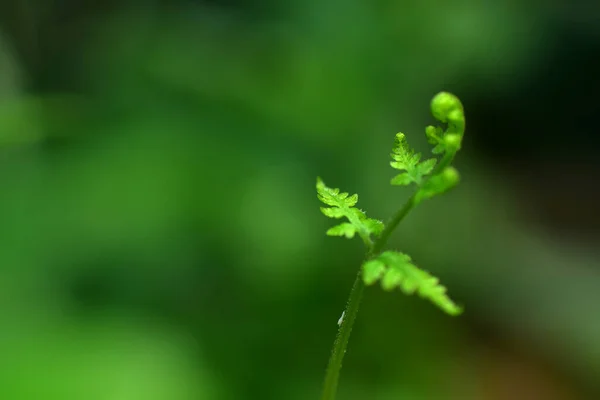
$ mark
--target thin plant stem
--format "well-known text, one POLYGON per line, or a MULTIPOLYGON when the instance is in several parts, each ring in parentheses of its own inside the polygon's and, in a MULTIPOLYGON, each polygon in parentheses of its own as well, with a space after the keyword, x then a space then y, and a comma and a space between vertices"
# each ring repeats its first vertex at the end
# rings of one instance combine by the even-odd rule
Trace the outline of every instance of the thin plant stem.
MULTIPOLYGON (((321 399, 324 400, 335 400, 341 367, 351 333, 359 308, 365 286, 362 277, 362 270, 359 270, 352 287, 343 317, 333 348, 329 362, 327 367, 325 381, 321 399)), ((414 194, 395 215, 379 237, 370 248, 367 255, 367 259, 371 258, 379 252, 385 245, 391 234, 395 228, 414 206, 414 194)))
POLYGON ((361 274, 359 270, 352 287, 348 301, 338 333, 334 343, 333 348, 326 372, 324 387, 321 400, 331 400, 335 399, 341 367, 355 319, 358 312, 365 286, 361 274))
MULTIPOLYGON (((321 398, 321 400, 334 400, 336 396, 340 372, 344 356, 346 352, 351 332, 357 316, 365 285, 362 278, 362 267, 358 273, 353 284, 338 332, 333 347, 326 371, 324 387, 321 398)), ((386 245, 389 238, 398 225, 417 204, 415 200, 418 190, 413 193, 413 194, 393 216, 375 242, 371 243, 366 243, 368 248, 367 259, 370 259, 380 253, 386 245)), ((434 176, 448 166, 452 161, 456 152, 447 152, 442 158, 430 176, 434 176)))

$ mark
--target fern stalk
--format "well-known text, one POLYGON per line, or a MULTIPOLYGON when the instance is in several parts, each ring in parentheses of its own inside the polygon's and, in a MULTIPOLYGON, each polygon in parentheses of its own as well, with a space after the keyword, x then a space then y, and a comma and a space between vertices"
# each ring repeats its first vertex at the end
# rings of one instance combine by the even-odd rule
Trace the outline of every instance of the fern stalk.
MULTIPOLYGON (((321 400, 331 400, 335 399, 341 369, 344 356, 346 352, 350 336, 359 308, 365 286, 362 276, 362 272, 360 269, 351 290, 344 313, 344 316, 335 341, 333 347, 330 359, 327 367, 324 387, 321 400)), ((416 205, 415 197, 418 192, 416 190, 413 194, 393 216, 377 240, 369 247, 366 259, 370 259, 379 254, 386 245, 391 235, 400 223, 416 205)), ((450 164, 455 153, 448 157, 445 164, 443 161, 438 164, 442 168, 450 164)))
POLYGON ((382 287, 388 291, 398 287, 407 294, 418 293, 422 297, 427 298, 450 315, 459 315, 462 310, 445 295, 446 288, 441 286, 436 278, 413 264, 411 258, 406 254, 393 251, 383 251, 391 235, 400 223, 414 207, 424 200, 444 193, 453 187, 458 183, 458 174, 451 164, 460 147, 465 127, 465 123, 462 104, 454 95, 442 91, 432 99, 431 108, 433 116, 440 121, 448 125, 445 131, 440 127, 428 126, 425 131, 430 143, 436 146, 431 150, 435 154, 443 154, 439 162, 435 159, 421 161, 421 155, 414 152, 408 145, 404 134, 397 133, 391 166, 403 172, 391 180, 392 185, 403 185, 416 184, 417 188, 412 195, 384 226, 379 220, 368 218, 364 212, 354 207, 359 199, 357 194, 351 196, 336 189, 328 188, 319 177, 317 181, 317 193, 320 200, 330 207, 320 209, 329 218, 347 218, 348 222, 342 223, 328 230, 327 234, 331 236, 345 236, 351 239, 356 233, 362 239, 367 249, 365 263, 361 266, 352 287, 344 312, 340 318, 338 331, 327 367, 321 400, 335 400, 340 373, 352 329, 357 316, 365 285, 381 280, 382 287), (371 234, 377 238, 372 240, 371 234))
MULTIPOLYGON (((350 336, 359 308, 365 286, 362 275, 362 270, 359 270, 352 287, 338 332, 333 347, 331 355, 326 371, 325 381, 321 399, 324 400, 334 400, 336 396, 338 382, 344 356, 346 352, 350 336)), ((415 204, 413 195, 396 213, 386 227, 379 238, 372 244, 368 250, 366 260, 370 259, 381 251, 385 246, 390 236, 394 230, 409 212, 411 211, 415 204)))
POLYGON ((341 369, 343 360, 348 344, 351 332, 358 312, 361 299, 364 291, 365 285, 362 278, 362 273, 359 271, 353 284, 343 316, 343 320, 340 325, 333 347, 327 368, 322 396, 322 400, 331 400, 335 399, 341 369))

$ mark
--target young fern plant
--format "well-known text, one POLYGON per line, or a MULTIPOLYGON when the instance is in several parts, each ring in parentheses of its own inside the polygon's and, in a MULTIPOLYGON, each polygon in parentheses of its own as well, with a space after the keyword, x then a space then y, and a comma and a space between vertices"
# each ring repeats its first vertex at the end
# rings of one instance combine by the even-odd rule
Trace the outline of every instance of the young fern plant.
POLYGON ((326 205, 320 209, 326 217, 338 219, 344 218, 348 220, 327 230, 328 236, 344 236, 350 239, 358 235, 366 246, 366 256, 352 287, 346 307, 338 322, 339 328, 326 372, 322 400, 331 400, 335 399, 341 367, 365 285, 379 284, 386 292, 398 289, 407 295, 416 294, 431 302, 449 315, 456 316, 463 310, 447 296, 445 287, 440 284, 438 279, 416 265, 409 255, 395 250, 384 250, 390 236, 407 214, 424 200, 443 194, 458 184, 460 175, 451 164, 460 148, 465 128, 465 122, 463 106, 457 97, 447 92, 440 92, 431 100, 431 111, 435 119, 443 123, 445 127, 429 126, 424 130, 429 143, 433 145, 432 153, 440 157, 422 160, 422 155, 416 152, 409 146, 403 133, 396 134, 390 165, 401 172, 391 179, 391 185, 405 186, 415 185, 413 194, 385 225, 381 221, 367 217, 365 212, 357 208, 358 194, 351 195, 336 188, 327 187, 319 177, 316 186, 318 199, 326 205))

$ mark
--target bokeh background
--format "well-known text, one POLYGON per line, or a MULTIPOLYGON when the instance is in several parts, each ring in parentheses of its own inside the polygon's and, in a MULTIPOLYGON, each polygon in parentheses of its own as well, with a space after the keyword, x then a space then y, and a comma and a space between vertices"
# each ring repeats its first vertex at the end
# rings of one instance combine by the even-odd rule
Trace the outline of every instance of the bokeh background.
POLYGON ((339 400, 377 399, 560 400, 600 398, 600 191, 598 169, 600 98, 600 5, 591 1, 293 0, 284 1, 200 0, 1 0, 0 13, 0 400, 302 400, 318 398, 338 320, 362 256, 361 243, 324 236, 332 222, 320 214, 314 188, 317 174, 330 185, 361 194, 360 205, 373 217, 386 219, 410 193, 387 185, 394 173, 388 164, 394 134, 402 129, 418 150, 428 151, 423 128, 432 122, 428 102, 437 91, 455 92, 465 103, 468 127, 463 150, 457 160, 463 183, 450 193, 420 206, 400 227, 389 245, 411 254, 418 264, 438 275, 467 312, 452 319, 421 299, 367 288, 342 371, 339 400))

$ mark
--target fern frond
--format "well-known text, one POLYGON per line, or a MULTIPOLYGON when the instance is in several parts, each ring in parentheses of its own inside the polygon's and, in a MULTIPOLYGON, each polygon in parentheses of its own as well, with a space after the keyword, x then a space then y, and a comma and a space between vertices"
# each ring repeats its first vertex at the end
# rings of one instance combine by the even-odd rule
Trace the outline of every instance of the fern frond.
POLYGON ((317 178, 317 182, 316 186, 318 199, 329 207, 321 207, 322 213, 328 217, 337 219, 345 217, 348 221, 335 226, 329 229, 326 234, 330 236, 344 236, 348 238, 353 238, 357 233, 369 248, 372 244, 371 234, 377 236, 383 231, 384 225, 381 221, 374 219, 368 218, 363 211, 355 207, 358 201, 358 194, 350 195, 345 192, 340 192, 340 189, 327 187, 321 178, 317 178))
POLYGON ((445 130, 441 127, 428 126, 425 130, 426 135, 429 143, 433 145, 432 154, 450 153, 449 152, 455 153, 460 149, 465 127, 465 120, 463 106, 459 99, 453 94, 446 92, 441 92, 432 99, 431 106, 431 110, 434 117, 442 123, 447 123, 447 129, 445 130))
POLYGON ((446 288, 440 284, 438 279, 427 272, 419 268, 413 264, 410 256, 403 253, 392 251, 385 251, 377 257, 368 261, 363 264, 363 281, 368 285, 372 285, 379 280, 383 289, 389 291, 398 288, 403 292, 408 295, 416 293, 422 297, 429 300, 450 315, 459 315, 463 310, 451 300, 446 294, 446 288))
POLYGON ((412 183, 421 184, 424 177, 432 171, 437 161, 436 159, 429 159, 421 162, 421 154, 416 152, 409 146, 403 133, 397 133, 395 139, 393 150, 391 156, 393 160, 389 163, 393 168, 404 171, 391 179, 391 185, 408 185, 412 183))

